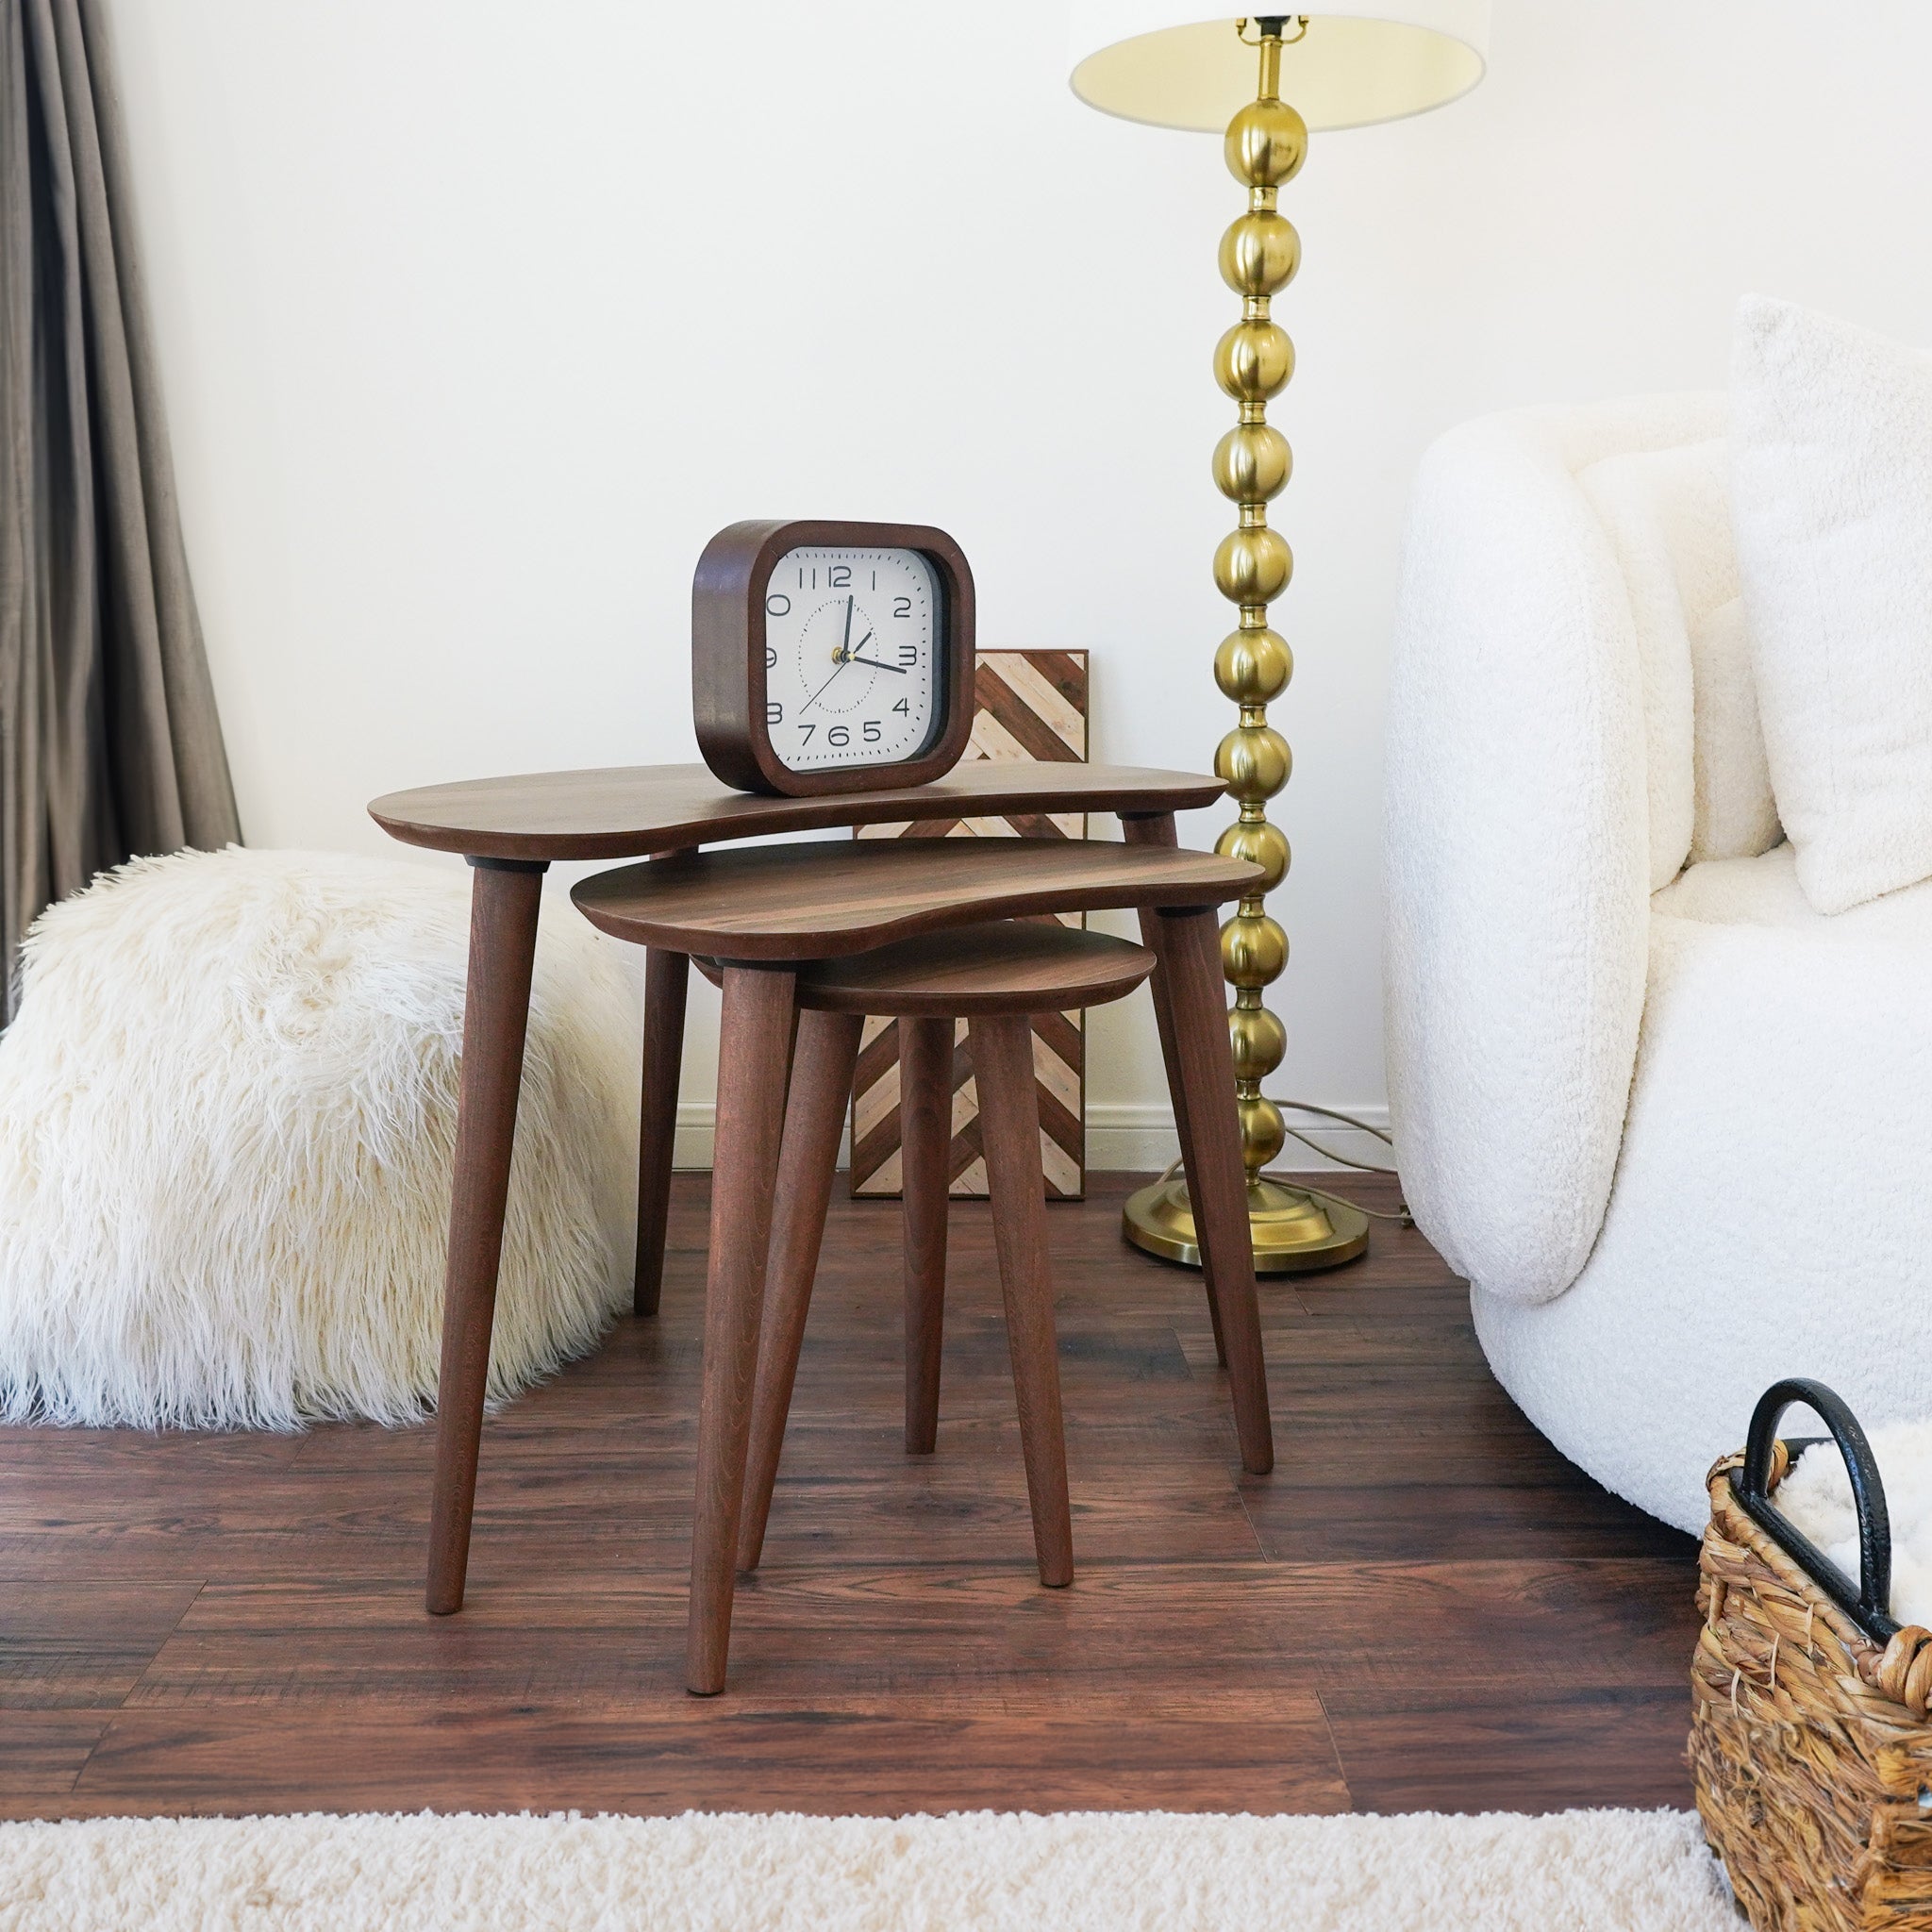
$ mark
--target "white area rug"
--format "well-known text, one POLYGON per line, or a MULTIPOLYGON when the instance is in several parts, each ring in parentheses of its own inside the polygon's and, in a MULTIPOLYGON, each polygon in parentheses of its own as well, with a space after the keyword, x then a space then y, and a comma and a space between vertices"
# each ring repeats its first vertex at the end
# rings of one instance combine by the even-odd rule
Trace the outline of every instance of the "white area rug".
POLYGON ((897 1820, 690 1814, 675 1819, 397 1815, 242 1820, 126 1820, 0 1825, 0 1932, 271 1932, 311 1927, 335 1932, 1737 1932, 1738 1924, 1692 1814, 1598 1809, 1552 1816, 1264 1818, 1150 1813, 973 1814, 897 1820))

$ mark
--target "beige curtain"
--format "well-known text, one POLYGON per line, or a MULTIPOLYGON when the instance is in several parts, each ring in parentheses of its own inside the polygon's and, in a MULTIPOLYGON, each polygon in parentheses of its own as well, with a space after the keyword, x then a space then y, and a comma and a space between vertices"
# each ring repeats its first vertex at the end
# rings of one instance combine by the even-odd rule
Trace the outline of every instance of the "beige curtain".
POLYGON ((239 840, 239 821, 178 525, 175 492, 133 236, 125 141, 96 0, 0 0, 0 948, 10 1020, 18 940, 42 908, 128 857, 239 840))

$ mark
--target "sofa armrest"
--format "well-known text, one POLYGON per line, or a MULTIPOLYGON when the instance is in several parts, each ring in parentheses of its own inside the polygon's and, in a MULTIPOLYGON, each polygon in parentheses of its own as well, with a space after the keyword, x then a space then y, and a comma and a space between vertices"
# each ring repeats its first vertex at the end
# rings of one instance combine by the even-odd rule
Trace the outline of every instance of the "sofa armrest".
POLYGON ((1574 477, 1581 462, 1576 424, 1605 422, 1604 412, 1521 411, 1471 424, 1440 439, 1423 460, 1410 510, 1392 670, 1386 828, 1389 893, 1387 1016, 1391 1107, 1407 1199, 1421 1227, 1457 1270, 1495 1295, 1536 1302, 1558 1295, 1583 1268, 1602 1222, 1613 1178, 1642 1013, 1649 917, 1649 867, 1642 678, 1627 589, 1603 526, 1574 477))

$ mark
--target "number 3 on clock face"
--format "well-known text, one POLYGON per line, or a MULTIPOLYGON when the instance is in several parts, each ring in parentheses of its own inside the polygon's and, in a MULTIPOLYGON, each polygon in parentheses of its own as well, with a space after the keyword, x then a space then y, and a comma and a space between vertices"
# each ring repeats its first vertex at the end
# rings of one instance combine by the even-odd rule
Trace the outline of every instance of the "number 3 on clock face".
POLYGON ((766 728, 773 754, 791 771, 905 762, 926 749, 939 721, 942 586, 932 562, 915 549, 804 546, 785 553, 768 577, 765 608, 766 728))

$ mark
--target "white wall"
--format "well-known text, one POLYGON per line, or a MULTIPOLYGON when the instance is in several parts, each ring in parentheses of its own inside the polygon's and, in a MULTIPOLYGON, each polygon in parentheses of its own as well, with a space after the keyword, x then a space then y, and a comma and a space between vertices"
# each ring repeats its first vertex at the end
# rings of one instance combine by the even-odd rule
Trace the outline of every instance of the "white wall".
MULTIPOLYGON (((572 765, 690 759, 686 601, 692 560, 714 528, 746 515, 914 517, 952 529, 975 564, 983 644, 1091 647, 1096 758, 1203 766, 1229 719, 1208 664, 1228 618, 1206 567, 1230 515, 1207 478, 1207 455, 1232 414, 1207 370, 1210 344, 1237 309, 1212 266, 1217 235, 1242 202, 1213 141, 1108 121, 1066 91, 1059 8, 1033 0, 915 8, 871 0, 707 8, 589 0, 113 0, 120 60, 192 556, 249 840, 383 850, 363 802, 417 781, 572 765)), ((1274 998, 1291 1038, 1277 1091, 1351 1108, 1380 1105, 1378 807, 1386 648, 1406 479, 1426 441, 1457 419, 1517 402, 1722 383, 1732 300, 1751 287, 1805 300, 1914 340, 1932 340, 1932 259, 1922 245, 1932 182, 1932 12, 1896 0, 1824 10, 1790 0, 1497 0, 1491 78, 1464 103, 1408 124, 1323 138, 1283 202, 1306 240, 1305 270, 1275 308, 1300 348, 1300 373, 1273 413, 1296 445, 1297 475, 1276 508, 1300 567, 1275 619, 1297 649, 1297 678, 1275 714, 1298 760, 1278 809, 1298 855, 1277 904, 1296 954, 1274 998)), ((1138 1003, 1095 1024, 1096 1160, 1158 1146, 1126 1134, 1160 1099, 1150 1017, 1138 1003)), ((709 1092, 708 1038, 694 1036, 687 1095, 709 1092)))

